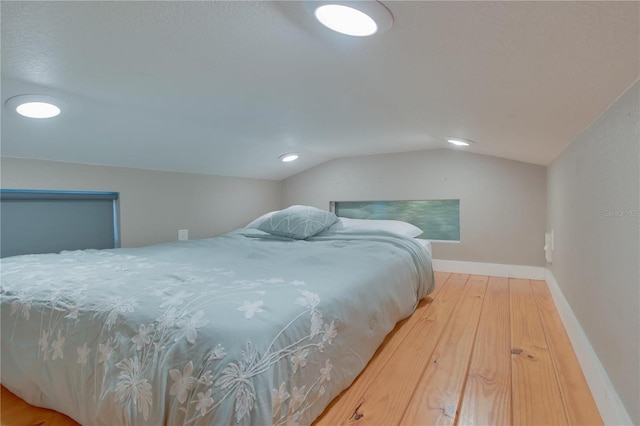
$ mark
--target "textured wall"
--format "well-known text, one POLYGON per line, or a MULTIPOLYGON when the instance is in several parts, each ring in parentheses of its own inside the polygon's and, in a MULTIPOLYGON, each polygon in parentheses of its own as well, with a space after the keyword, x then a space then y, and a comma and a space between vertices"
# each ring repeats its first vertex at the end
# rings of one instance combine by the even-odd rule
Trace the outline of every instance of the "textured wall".
POLYGON ((299 174, 283 181, 283 205, 306 204, 327 209, 330 201, 441 199, 460 199, 461 243, 434 243, 434 258, 452 260, 538 266, 545 266, 543 247, 546 217, 546 167, 453 150, 438 149, 403 153, 347 158, 332 161, 299 174))
POLYGON ((555 231, 555 248, 551 269, 568 302, 582 326, 635 424, 640 424, 640 282, 640 148, 640 83, 636 83, 606 111, 548 167, 548 228, 555 231))
POLYGON ((260 214, 281 207, 281 183, 275 181, 143 170, 137 169, 97 166, 45 161, 1 158, 1 188, 115 191, 120 193, 121 245, 125 247, 141 246, 177 239, 177 229, 189 229, 189 237, 193 239, 213 236, 244 225, 260 214))

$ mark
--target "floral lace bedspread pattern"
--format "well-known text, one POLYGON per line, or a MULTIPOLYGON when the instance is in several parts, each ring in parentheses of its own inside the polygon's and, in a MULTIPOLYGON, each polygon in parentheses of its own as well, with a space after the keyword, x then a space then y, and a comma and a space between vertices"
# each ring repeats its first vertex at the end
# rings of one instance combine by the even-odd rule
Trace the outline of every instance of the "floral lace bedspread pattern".
POLYGON ((33 255, 2 259, 1 270, 3 384, 33 404, 53 407, 86 424, 308 424, 356 377, 395 322, 408 315, 433 283, 420 283, 431 271, 423 272, 413 253, 394 244, 371 240, 330 239, 313 243, 255 240, 235 232, 218 238, 132 249, 75 251, 52 255, 33 255), (381 284, 363 277, 348 278, 354 267, 362 270, 383 280, 381 284), (381 269, 382 258, 395 258, 395 267, 381 269))

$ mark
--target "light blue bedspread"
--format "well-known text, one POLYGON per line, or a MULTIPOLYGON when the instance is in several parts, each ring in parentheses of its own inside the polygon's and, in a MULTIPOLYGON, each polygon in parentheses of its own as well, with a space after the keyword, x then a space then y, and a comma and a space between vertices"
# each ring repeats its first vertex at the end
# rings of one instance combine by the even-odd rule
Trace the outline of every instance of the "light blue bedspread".
POLYGON ((321 234, 308 240, 281 240, 256 230, 240 229, 216 238, 171 243, 135 249, 93 250, 11 257, 1 260, 1 383, 28 402, 66 413, 82 424, 188 424, 310 424, 323 410, 327 404, 355 379, 396 322, 412 314, 419 300, 434 288, 433 275, 427 252, 411 239, 385 234, 321 234))

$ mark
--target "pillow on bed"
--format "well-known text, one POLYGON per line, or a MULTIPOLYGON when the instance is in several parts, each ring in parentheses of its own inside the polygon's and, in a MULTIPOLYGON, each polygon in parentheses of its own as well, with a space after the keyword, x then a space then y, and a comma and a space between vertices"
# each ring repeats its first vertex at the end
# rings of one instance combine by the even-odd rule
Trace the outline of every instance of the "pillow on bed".
POLYGON ((317 234, 325 230, 335 223, 337 219, 336 215, 327 211, 308 206, 295 205, 283 210, 276 212, 260 224, 257 229, 273 235, 296 239, 305 239, 317 234))
POLYGON ((328 231, 376 231, 380 230, 412 238, 422 235, 423 231, 417 227, 407 222, 395 220, 372 220, 362 219, 340 218, 328 231))
POLYGON ((255 219, 245 226, 244 228, 252 228, 254 229, 259 227, 263 222, 274 214, 278 212, 278 210, 274 211, 273 211, 266 213, 255 219))

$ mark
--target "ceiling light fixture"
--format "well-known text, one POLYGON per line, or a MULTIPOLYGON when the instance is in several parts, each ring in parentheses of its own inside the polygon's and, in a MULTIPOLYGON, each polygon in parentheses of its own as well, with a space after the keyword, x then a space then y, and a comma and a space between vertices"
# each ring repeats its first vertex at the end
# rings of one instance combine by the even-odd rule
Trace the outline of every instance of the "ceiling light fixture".
POLYGON ((299 154, 295 153, 288 153, 280 156, 279 159, 283 162, 290 162, 294 161, 299 158, 299 154))
POLYGON ((56 117, 61 113, 63 103, 59 100, 50 96, 40 95, 18 95, 7 100, 6 105, 13 110, 24 117, 42 119, 56 117))
POLYGON ((458 146, 469 146, 474 143, 473 141, 465 139, 455 138, 448 138, 447 141, 452 144, 458 146))
POLYGON ((312 11, 317 20, 327 27, 337 32, 348 35, 360 37, 367 36, 386 31, 390 28, 393 22, 393 17, 387 8, 381 3, 375 0, 345 1, 336 0, 338 1, 307 1, 306 4, 312 11))

